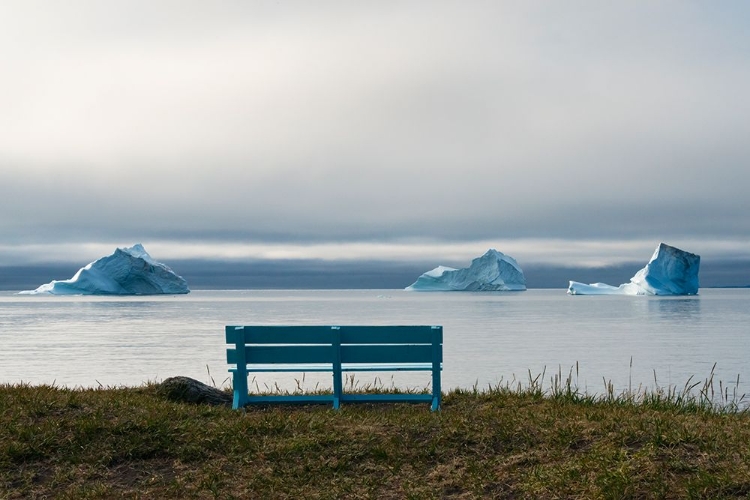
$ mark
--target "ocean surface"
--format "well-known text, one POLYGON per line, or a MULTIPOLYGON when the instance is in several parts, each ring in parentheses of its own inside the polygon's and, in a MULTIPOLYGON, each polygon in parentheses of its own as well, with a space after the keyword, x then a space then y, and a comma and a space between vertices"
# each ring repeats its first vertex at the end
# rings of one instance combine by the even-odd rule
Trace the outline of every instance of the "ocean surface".
MULTIPOLYGON (((223 326, 246 324, 423 324, 444 326, 444 389, 484 387, 510 383, 527 385, 531 377, 550 387, 553 376, 569 377, 582 391, 600 395, 610 383, 616 391, 639 388, 678 388, 713 377, 716 393, 722 388, 733 399, 750 392, 750 289, 702 289, 697 297, 568 296, 564 290, 532 289, 524 292, 494 293, 407 292, 402 290, 328 290, 322 291, 270 290, 194 291, 188 295, 144 297, 20 296, 9 292, 0 292, 0 383, 53 384, 66 387, 135 386, 183 374, 216 386, 228 386, 223 326)), ((330 387, 330 375, 313 374, 265 374, 250 381, 254 387, 284 389, 330 387)), ((426 388, 429 384, 428 373, 374 374, 356 374, 352 384, 426 388)))

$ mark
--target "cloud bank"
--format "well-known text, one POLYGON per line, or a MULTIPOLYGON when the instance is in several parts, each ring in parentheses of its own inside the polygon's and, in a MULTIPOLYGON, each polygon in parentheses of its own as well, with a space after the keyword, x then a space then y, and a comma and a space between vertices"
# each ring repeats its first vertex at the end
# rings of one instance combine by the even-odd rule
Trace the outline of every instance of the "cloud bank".
MULTIPOLYGON (((720 9, 697 1, 652 3, 430 2, 373 3, 329 2, 68 2, 4 2, 0 7, 0 110, 0 228, 7 254, 37 247, 101 245, 165 242, 201 253, 195 241, 224 256, 230 247, 285 249, 296 257, 315 258, 319 248, 363 245, 381 249, 386 259, 389 246, 450 248, 471 242, 505 242, 500 250, 510 254, 530 241, 546 241, 545 255, 561 254, 567 242, 627 246, 652 249, 658 241, 687 242, 733 248, 748 242, 750 231, 749 170, 750 36, 744 26, 750 8, 743 2, 726 2, 720 9)), ((484 253, 473 245, 459 257, 484 253)))

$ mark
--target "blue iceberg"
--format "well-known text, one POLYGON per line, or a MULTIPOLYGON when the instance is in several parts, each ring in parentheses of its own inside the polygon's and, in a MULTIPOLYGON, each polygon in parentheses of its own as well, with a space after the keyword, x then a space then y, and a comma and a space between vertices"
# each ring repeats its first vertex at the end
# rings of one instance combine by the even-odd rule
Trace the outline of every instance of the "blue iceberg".
POLYGON ((421 275, 416 282, 406 288, 406 290, 419 291, 521 291, 526 290, 526 281, 522 270, 515 259, 491 248, 483 256, 473 259, 470 267, 458 269, 442 266, 436 268, 421 275))
POLYGON ((573 281, 569 283, 568 294, 575 295, 694 295, 698 293, 699 285, 699 278, 700 256, 660 243, 647 265, 633 276, 630 281, 617 287, 601 283, 596 283, 588 285, 573 281))
POLYGON ((139 243, 129 248, 117 248, 113 254, 99 259, 80 269, 71 279, 55 281, 42 285, 35 290, 19 292, 23 294, 88 295, 146 295, 169 294, 188 294, 189 290, 186 280, 176 274, 167 266, 154 260, 139 243))

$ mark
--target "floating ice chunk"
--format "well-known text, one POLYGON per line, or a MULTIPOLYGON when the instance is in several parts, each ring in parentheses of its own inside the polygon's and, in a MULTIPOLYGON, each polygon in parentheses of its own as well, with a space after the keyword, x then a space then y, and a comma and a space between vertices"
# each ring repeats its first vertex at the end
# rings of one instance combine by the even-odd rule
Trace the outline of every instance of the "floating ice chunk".
POLYGON ((444 266, 440 266, 421 275, 416 281, 405 290, 424 291, 519 291, 526 290, 525 278, 522 270, 513 258, 491 248, 483 256, 473 259, 471 266, 467 268, 457 269, 444 266))
POLYGON ((601 283, 596 283, 588 285, 573 281, 569 283, 568 294, 575 295, 693 295, 698 294, 699 284, 699 278, 700 256, 660 243, 647 265, 633 276, 629 282, 616 287, 601 283))
POLYGON ((568 293, 572 295, 646 295, 635 284, 631 283, 623 284, 617 287, 603 283, 585 284, 573 281, 570 281, 568 293))
POLYGON ((189 293, 187 282, 181 277, 177 275, 167 266, 152 259, 140 243, 128 248, 117 248, 113 254, 99 259, 80 269, 71 279, 55 281, 42 285, 35 290, 19 292, 23 294, 92 295, 144 295, 167 294, 184 294, 189 293))

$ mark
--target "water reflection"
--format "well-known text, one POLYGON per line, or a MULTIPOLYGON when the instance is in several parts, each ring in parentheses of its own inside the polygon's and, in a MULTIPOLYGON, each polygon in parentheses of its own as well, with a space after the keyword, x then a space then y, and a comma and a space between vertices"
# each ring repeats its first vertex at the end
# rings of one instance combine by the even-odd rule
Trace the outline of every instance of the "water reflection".
POLYGON ((691 296, 687 297, 654 297, 647 300, 649 313, 658 313, 663 319, 673 321, 690 321, 699 319, 701 311, 701 302, 699 296, 691 296))

